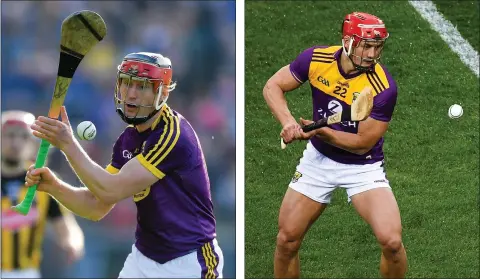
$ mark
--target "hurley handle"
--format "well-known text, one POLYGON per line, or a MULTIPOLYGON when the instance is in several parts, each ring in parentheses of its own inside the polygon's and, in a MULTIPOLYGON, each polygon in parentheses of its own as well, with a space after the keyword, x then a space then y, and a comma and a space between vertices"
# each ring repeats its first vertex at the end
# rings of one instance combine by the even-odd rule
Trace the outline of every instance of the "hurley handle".
POLYGON ((328 126, 328 118, 323 118, 319 120, 310 124, 306 125, 302 127, 303 132, 309 132, 314 130, 317 129, 328 126))
MULTIPOLYGON (((27 215, 32 205, 36 193, 37 187, 37 183, 35 185, 29 188, 22 202, 16 206, 12 207, 13 210, 23 215, 27 215)), ((42 139, 37 155, 35 165, 35 169, 43 167, 45 163, 49 150, 50 144, 46 139, 42 139)))

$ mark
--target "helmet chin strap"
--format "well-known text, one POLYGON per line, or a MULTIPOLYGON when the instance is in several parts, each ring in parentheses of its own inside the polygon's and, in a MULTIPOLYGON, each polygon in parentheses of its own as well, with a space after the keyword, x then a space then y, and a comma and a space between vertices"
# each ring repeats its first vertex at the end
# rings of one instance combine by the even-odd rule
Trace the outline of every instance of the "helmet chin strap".
POLYGON ((348 48, 348 52, 345 48, 345 41, 346 40, 342 39, 342 47, 345 54, 346 54, 349 58, 352 50, 353 42, 354 42, 353 38, 350 38, 349 46, 348 48))
POLYGON ((160 110, 165 103, 166 105, 166 103, 168 99, 169 95, 167 95, 162 101, 162 97, 163 85, 164 84, 160 85, 157 92, 157 96, 155 102, 155 107, 156 111, 160 110))
POLYGON ((126 123, 130 125, 138 125, 142 124, 146 122, 154 116, 158 111, 159 110, 155 110, 151 112, 148 116, 138 117, 127 117, 121 108, 118 107, 117 106, 116 111, 120 116, 122 120, 126 123))

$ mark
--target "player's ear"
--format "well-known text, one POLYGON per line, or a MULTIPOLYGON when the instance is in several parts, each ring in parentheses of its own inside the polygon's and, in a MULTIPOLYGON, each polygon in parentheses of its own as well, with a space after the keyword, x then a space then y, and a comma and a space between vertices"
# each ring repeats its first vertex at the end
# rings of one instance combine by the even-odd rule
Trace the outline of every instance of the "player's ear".
POLYGON ((169 90, 167 86, 163 86, 162 89, 162 95, 163 99, 164 99, 169 96, 169 90))

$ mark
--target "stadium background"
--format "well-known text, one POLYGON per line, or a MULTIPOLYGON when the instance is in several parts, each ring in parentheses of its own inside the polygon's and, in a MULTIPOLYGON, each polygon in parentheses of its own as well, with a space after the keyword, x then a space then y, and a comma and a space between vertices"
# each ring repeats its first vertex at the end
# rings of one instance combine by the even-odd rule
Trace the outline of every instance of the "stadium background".
MULTIPOLYGON (((87 9, 97 12, 105 19, 107 26, 107 36, 86 57, 75 74, 65 101, 70 120, 74 128, 82 120, 91 120, 98 128, 97 136, 92 142, 82 142, 88 153, 101 166, 109 163, 113 144, 125 126, 114 110, 113 95, 117 65, 127 53, 142 51, 158 52, 172 59, 175 80, 179 83, 169 98, 169 105, 183 114, 192 123, 198 134, 206 156, 218 226, 218 239, 225 256, 224 277, 235 276, 235 2, 171 2, 121 1, 85 2, 63 1, 40 2, 28 1, 2 1, 1 102, 2 110, 19 109, 33 112, 36 116, 47 114, 55 81, 59 55, 60 26, 64 18, 75 11, 87 9)), ((47 230, 42 271, 44 278, 86 278, 117 277, 133 241, 136 218, 136 209, 132 200, 128 199, 119 203, 109 215, 97 223, 77 218, 85 233, 86 253, 83 260, 71 266, 65 265, 63 255, 53 241, 51 231, 47 230)), ((80 184, 59 151, 54 149, 49 160, 49 166, 74 186, 80 184)))
MULTIPOLYGON (((480 278, 479 259, 479 80, 407 1, 306 1, 298 2, 276 1, 259 2, 247 1, 245 5, 245 133, 245 229, 245 273, 248 278, 271 278, 273 274, 273 259, 277 230, 278 211, 287 187, 306 143, 296 142, 282 152, 279 141, 280 125, 273 117, 262 96, 262 89, 269 77, 281 67, 291 62, 301 51, 315 45, 339 45, 341 41, 341 22, 345 15, 354 11, 362 11, 375 14, 384 20, 390 33, 383 54, 382 61, 396 80, 399 90, 397 104, 385 143, 387 173, 401 210, 409 267, 406 278, 480 278), (449 106, 455 103, 461 104, 464 109, 463 117, 456 120, 449 119, 447 113, 449 106)), ((332 203, 307 234, 300 252, 301 276, 305 278, 378 278, 379 249, 370 229, 347 203, 344 189, 334 192, 332 203)), ((434 1, 440 11, 459 31, 478 53, 479 49, 479 1, 434 1)), ((306 85, 286 95, 294 117, 311 119, 312 110, 310 85, 306 85)))

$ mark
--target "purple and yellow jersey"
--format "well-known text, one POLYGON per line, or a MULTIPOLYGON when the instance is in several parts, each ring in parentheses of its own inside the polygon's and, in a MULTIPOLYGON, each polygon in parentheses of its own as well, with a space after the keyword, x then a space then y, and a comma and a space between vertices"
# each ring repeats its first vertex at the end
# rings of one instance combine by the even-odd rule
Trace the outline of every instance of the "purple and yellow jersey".
POLYGON ((164 263, 175 258, 185 255, 212 241, 216 237, 215 220, 211 196, 209 179, 202 149, 200 143, 194 130, 186 119, 177 112, 165 105, 160 115, 149 129, 140 133, 132 126, 127 127, 114 144, 112 160, 106 169, 111 173, 116 173, 131 159, 137 160, 154 175, 158 177, 158 181, 146 189, 136 194, 132 197, 137 207, 136 247, 146 256, 160 263, 164 263))
MULTIPOLYGON (((312 47, 301 53, 290 65, 290 70, 295 79, 301 83, 309 81, 312 90, 313 108, 313 121, 327 117, 350 106, 361 91, 367 86, 373 87, 374 101, 373 107, 370 117, 377 120, 387 122, 391 120, 397 97, 397 86, 392 77, 383 66, 377 64, 372 72, 347 74, 341 69, 339 61, 343 50, 341 46, 332 46, 330 47, 312 47)), ((372 149, 365 154, 359 155, 340 149, 325 142, 314 136, 310 141, 317 150, 334 161, 346 164, 370 164, 384 159, 383 148, 383 136, 372 149)), ((358 133, 358 122, 347 121, 329 126, 333 129, 350 133, 358 133)))

